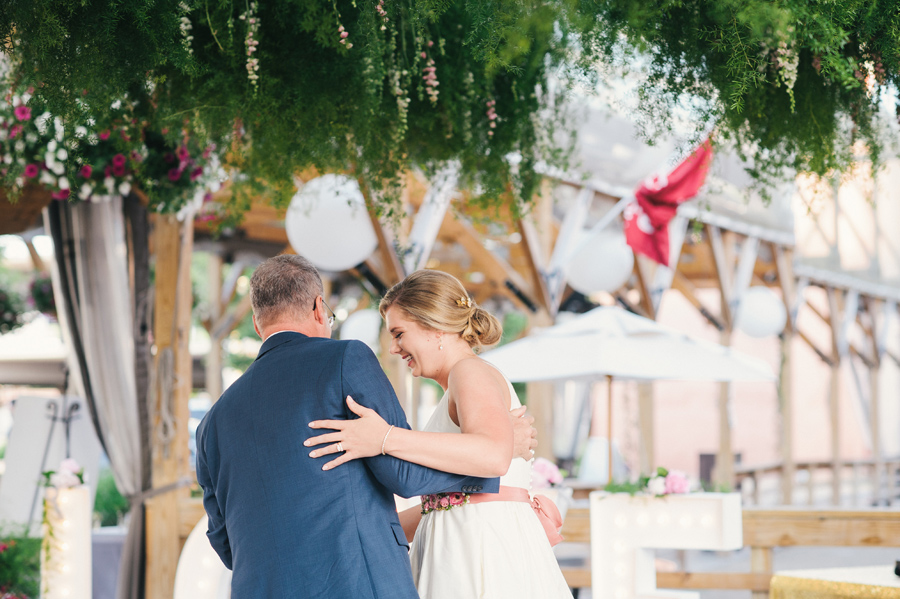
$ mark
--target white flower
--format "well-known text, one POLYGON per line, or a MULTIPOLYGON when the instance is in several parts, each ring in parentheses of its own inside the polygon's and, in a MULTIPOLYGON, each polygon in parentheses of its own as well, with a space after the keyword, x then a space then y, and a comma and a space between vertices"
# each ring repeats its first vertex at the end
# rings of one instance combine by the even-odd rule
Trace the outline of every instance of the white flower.
POLYGON ((26 93, 22 95, 22 101, 25 105, 29 102, 32 97, 32 95, 26 92, 26 93))
POLYGON ((21 165, 25 165, 26 163, 26 161, 24 157, 20 157, 17 159, 17 163, 21 165))
POLYGON ((654 495, 664 495, 666 487, 665 482, 665 477, 655 476, 648 481, 647 488, 648 492, 654 495))
POLYGON ((114 178, 110 177, 106 177, 103 182, 104 186, 107 190, 109 194, 113 194, 115 191, 115 182, 114 178))
POLYGON ((86 136, 88 132, 87 133, 87 128, 83 126, 77 126, 75 129, 74 134, 76 138, 81 138, 86 136))
POLYGON ((78 195, 81 200, 86 200, 90 197, 93 192, 93 185, 89 183, 84 183, 80 189, 78 195))
POLYGON ((14 146, 16 151, 19 152, 23 152, 25 149, 25 144, 23 140, 19 140, 17 141, 16 141, 14 146))
POLYGON ((121 196, 126 196, 130 193, 131 187, 131 183, 124 181, 118 185, 118 191, 121 196))
POLYGON ((35 124, 37 128, 41 134, 46 134, 48 130, 48 125, 51 114, 48 112, 44 112, 35 120, 35 124))
POLYGON ((60 473, 64 472, 74 474, 76 474, 82 470, 81 466, 72 458, 67 458, 62 461, 60 465, 60 473))
POLYGON ((60 177, 58 181, 58 185, 61 190, 69 189, 69 182, 67 178, 65 177, 60 177))
POLYGON ((52 186, 56 186, 56 179, 50 172, 46 171, 42 171, 39 177, 39 182, 45 185, 52 186))
POLYGON ((92 133, 88 136, 87 140, 90 145, 95 145, 99 142, 99 138, 97 134, 93 133, 92 133))
POLYGON ((55 152, 58 146, 57 141, 52 139, 47 143, 47 148, 49 152, 55 152))
POLYGON ((24 184, 24 179, 21 177, 17 177, 15 180, 15 186, 18 187, 22 187, 24 184))
POLYGON ((7 139, 8 135, 8 131, 4 128, 0 128, 0 141, 4 141, 7 139))
POLYGON ((111 105, 112 110, 117 110, 121 108, 122 104, 121 100, 115 100, 111 105))
POLYGON ((25 137, 26 141, 30 144, 34 144, 38 139, 37 135, 32 132, 28 132, 25 137))
POLYGON ((65 166, 62 164, 57 162, 51 167, 50 168, 54 174, 58 175, 62 175, 65 171, 65 166))
POLYGON ((13 160, 13 159, 11 154, 5 154, 3 157, 3 162, 6 164, 11 164, 13 160))
POLYGON ((68 154, 66 150, 61 148, 57 151, 56 155, 59 160, 62 161, 66 160, 68 158, 68 154))
POLYGON ((74 473, 62 472, 51 475, 50 480, 51 486, 58 488, 69 488, 77 486, 81 484, 79 478, 74 473))

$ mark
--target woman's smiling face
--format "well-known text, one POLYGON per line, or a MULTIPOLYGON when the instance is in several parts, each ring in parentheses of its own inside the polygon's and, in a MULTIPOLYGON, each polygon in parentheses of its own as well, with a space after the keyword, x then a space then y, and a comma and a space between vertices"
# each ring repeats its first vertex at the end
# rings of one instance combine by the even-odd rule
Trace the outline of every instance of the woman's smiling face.
POLYGON ((441 333, 427 328, 412 319, 401 309, 392 305, 385 313, 385 323, 391 337, 390 353, 401 356, 412 371, 413 376, 422 376, 429 377, 429 373, 435 370, 434 358, 439 346, 441 333))

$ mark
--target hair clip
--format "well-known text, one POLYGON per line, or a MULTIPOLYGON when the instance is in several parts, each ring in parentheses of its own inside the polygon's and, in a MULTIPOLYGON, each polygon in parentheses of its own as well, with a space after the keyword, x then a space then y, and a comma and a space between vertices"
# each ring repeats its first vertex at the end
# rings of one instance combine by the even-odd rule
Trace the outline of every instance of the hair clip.
POLYGON ((464 297, 456 300, 458 301, 456 301, 458 307, 462 307, 471 308, 472 306, 472 300, 468 297, 464 297))

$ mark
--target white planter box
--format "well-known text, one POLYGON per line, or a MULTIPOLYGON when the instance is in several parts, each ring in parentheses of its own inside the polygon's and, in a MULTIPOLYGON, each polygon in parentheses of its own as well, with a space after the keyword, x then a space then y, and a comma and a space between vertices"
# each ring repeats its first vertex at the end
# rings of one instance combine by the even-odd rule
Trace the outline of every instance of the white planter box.
POLYGON ((62 489, 48 488, 45 492, 44 506, 46 518, 43 528, 43 539, 41 551, 41 599, 77 599, 92 597, 91 528, 92 524, 91 495, 89 487, 83 485, 78 487, 62 489))
POLYGON ((743 547, 741 499, 739 494, 699 493, 659 497, 598 492, 590 494, 592 573, 592 593, 598 599, 629 599, 641 597, 699 597, 699 593, 657 590, 654 557, 654 548, 715 550, 736 550, 743 547))

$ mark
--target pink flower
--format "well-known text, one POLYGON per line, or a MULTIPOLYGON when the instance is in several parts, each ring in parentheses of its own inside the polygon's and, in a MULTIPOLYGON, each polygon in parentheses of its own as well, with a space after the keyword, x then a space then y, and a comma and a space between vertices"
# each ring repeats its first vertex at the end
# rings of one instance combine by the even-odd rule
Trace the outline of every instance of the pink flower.
POLYGON ((120 177, 126 175, 126 170, 124 164, 114 164, 112 167, 112 175, 120 177))
POLYGON ((210 144, 212 145, 207 146, 202 155, 204 159, 208 159, 213 151, 217 148, 215 144, 210 144))
POLYGON ((561 483, 563 479, 558 467, 552 462, 544 458, 537 458, 533 464, 532 477, 532 486, 535 488, 547 488, 553 485, 561 483))
POLYGON ((445 496, 440 499, 440 505, 442 508, 446 508, 450 506, 450 500, 449 498, 445 496))
POLYGON ((427 56, 425 52, 422 52, 420 55, 422 59, 425 59, 427 56))
POLYGON ((81 466, 77 462, 77 461, 71 458, 67 458, 61 462, 60 469, 61 472, 66 472, 74 474, 82 470, 81 466))
POLYGON ((108 139, 110 136, 110 132, 109 130, 105 130, 99 134, 99 138, 104 141, 108 139))
POLYGON ((341 39, 346 38, 349 36, 349 33, 346 31, 343 31, 340 35, 341 39))
POLYGON ((465 501, 465 496, 461 493, 452 493, 450 496, 450 504, 454 506, 462 505, 465 501))
POLYGON ((31 108, 27 106, 21 105, 15 108, 14 113, 16 117, 19 121, 27 121, 31 119, 31 108))
POLYGON ((192 182, 197 180, 199 177, 203 175, 203 168, 201 167, 197 167, 192 171, 190 175, 190 179, 192 182))
POLYGON ((112 161, 113 166, 124 166, 126 162, 126 157, 120 153, 113 156, 112 161))
POLYGON ((12 139, 16 138, 23 130, 23 126, 16 124, 10 128, 9 134, 9 138, 12 139))
POLYGON ((181 176, 182 171, 177 168, 169 169, 168 176, 169 180, 173 182, 178 181, 181 176))
POLYGON ((679 494, 688 493, 690 489, 690 485, 685 473, 678 471, 671 471, 665 478, 665 494, 679 494))
POLYGON ((183 161, 190 158, 190 154, 186 146, 182 145, 176 151, 178 158, 183 161))
POLYGON ((70 189, 63 189, 65 190, 60 190, 52 193, 51 195, 52 199, 60 200, 64 200, 68 198, 70 194, 70 189))
POLYGON ((80 169, 80 175, 85 178, 90 178, 90 177, 92 173, 92 166, 87 164, 80 169))
POLYGON ((26 177, 31 178, 36 177, 39 173, 39 169, 37 165, 33 164, 28 164, 25 168, 24 173, 26 177))

